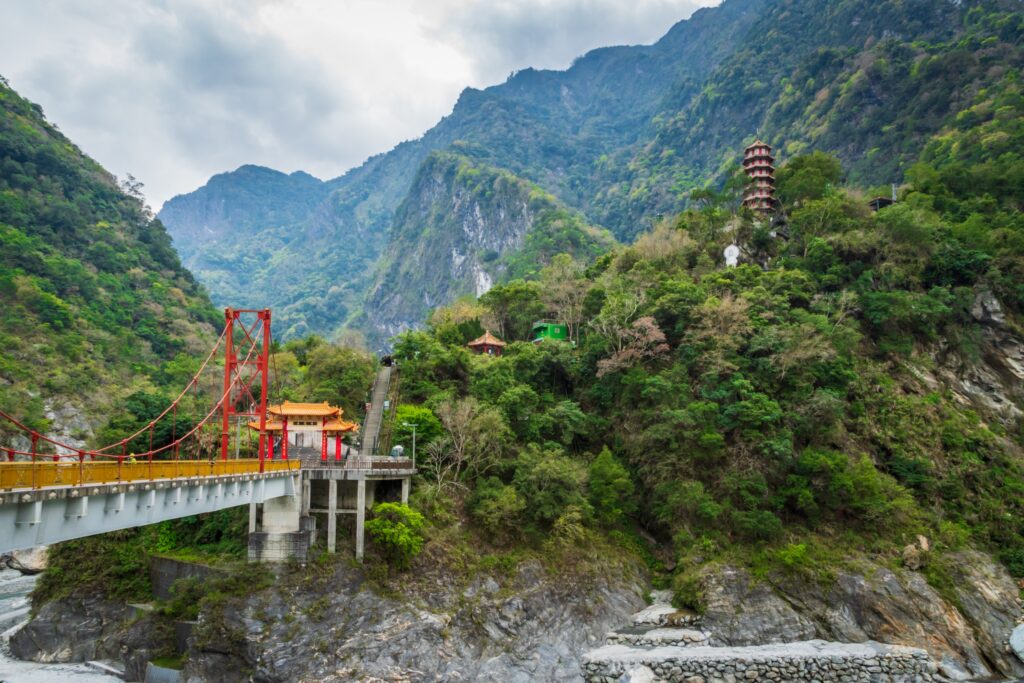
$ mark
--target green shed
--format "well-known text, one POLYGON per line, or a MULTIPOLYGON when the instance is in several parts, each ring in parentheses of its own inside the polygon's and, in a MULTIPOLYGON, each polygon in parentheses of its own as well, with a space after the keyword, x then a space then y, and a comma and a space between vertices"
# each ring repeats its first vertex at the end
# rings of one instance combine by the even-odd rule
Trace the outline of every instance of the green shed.
POLYGON ((561 341, 569 341, 568 327, 564 324, 547 321, 537 321, 532 325, 533 341, 535 343, 540 342, 546 339, 551 339, 561 341))

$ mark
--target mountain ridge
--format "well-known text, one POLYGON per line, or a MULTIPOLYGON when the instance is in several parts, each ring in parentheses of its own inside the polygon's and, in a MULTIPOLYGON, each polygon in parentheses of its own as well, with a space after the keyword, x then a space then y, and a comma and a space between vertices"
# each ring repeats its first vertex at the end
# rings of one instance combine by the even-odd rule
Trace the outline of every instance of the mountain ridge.
MULTIPOLYGON (((1020 66, 1019 23, 1012 23, 1014 0, 977 0, 961 3, 794 0, 727 0, 719 6, 700 10, 650 45, 597 48, 580 57, 567 70, 520 69, 502 83, 483 89, 464 88, 450 112, 418 139, 407 141, 328 182, 329 196, 309 208, 301 230, 331 234, 342 243, 363 242, 360 253, 333 259, 301 288, 286 288, 271 275, 242 266, 249 280, 232 283, 250 297, 265 296, 280 309, 292 335, 312 331, 334 336, 347 327, 362 327, 376 346, 390 333, 367 325, 366 298, 386 265, 380 260, 391 240, 397 210, 407 196, 419 168, 431 153, 458 146, 457 153, 535 183, 594 224, 609 229, 619 240, 630 241, 661 217, 684 209, 691 191, 729 176, 740 149, 757 130, 779 146, 782 157, 817 149, 838 153, 855 181, 865 187, 899 181, 932 134, 970 103, 969 94, 993 82, 992 53, 1010 68, 1020 66), (947 97, 937 96, 930 84, 945 77, 957 92, 947 97), (1002 28, 979 25, 993 16, 1003 17, 1002 28), (886 91, 872 94, 874 84, 886 91)), ((285 248, 274 255, 275 267, 293 267, 300 274, 309 249, 285 248)), ((264 216, 261 224, 236 238, 247 243, 291 228, 264 216)), ((195 232, 196 226, 163 213, 173 234, 195 232)), ((212 200, 201 190, 178 199, 199 204, 212 200)), ((217 296, 222 283, 200 271, 199 276, 217 296)), ((187 247, 185 261, 204 248, 202 243, 187 247)))

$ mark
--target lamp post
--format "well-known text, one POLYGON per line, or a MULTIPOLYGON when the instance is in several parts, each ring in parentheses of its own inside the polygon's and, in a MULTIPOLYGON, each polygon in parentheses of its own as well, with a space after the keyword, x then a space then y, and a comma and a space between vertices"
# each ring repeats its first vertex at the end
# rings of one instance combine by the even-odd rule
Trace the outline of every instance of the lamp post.
POLYGON ((413 469, 415 469, 416 457, 416 430, 417 426, 416 423, 403 422, 401 426, 411 427, 413 432, 412 435, 412 461, 413 469))

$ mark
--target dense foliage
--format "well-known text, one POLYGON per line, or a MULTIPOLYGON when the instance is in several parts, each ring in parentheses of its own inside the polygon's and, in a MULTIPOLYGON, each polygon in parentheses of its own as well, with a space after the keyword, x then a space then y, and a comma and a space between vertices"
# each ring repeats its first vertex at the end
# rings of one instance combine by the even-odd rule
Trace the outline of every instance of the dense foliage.
POLYGON ((0 298, 3 302, 0 320, 0 404, 40 430, 51 425, 46 413, 60 412, 65 422, 74 422, 75 409, 85 412, 85 420, 79 419, 79 438, 88 434, 88 420, 111 405, 113 399, 163 382, 163 374, 184 356, 199 353, 212 342, 211 332, 218 319, 201 287, 180 264, 163 227, 141 202, 138 185, 130 180, 121 185, 45 120, 40 108, 20 97, 0 78, 0 298))
MULTIPOLYGON (((428 330, 403 333, 394 342, 402 373, 402 400, 431 410, 443 428, 422 456, 428 484, 440 491, 465 491, 465 511, 496 545, 644 526, 678 568, 680 594, 688 589, 687 558, 730 555, 792 567, 826 554, 837 541, 856 552, 893 552, 919 533, 934 539, 938 551, 971 542, 995 552, 1016 576, 1024 576, 1024 469, 1020 425, 1014 411, 978 414, 941 381, 993 354, 991 321, 978 312, 978 302, 993 293, 1008 317, 998 329, 1016 335, 1024 254, 1021 182, 1021 100, 1014 85, 983 95, 972 123, 944 130, 909 173, 898 204, 873 214, 862 196, 836 185, 842 172, 836 159, 819 154, 795 158, 779 171, 780 194, 788 199, 788 237, 774 237, 725 191, 703 193, 701 204, 582 268, 547 267, 536 283, 516 281, 496 286, 474 306, 461 303, 456 314, 433 313, 428 330), (517 311, 537 311, 562 320, 578 314, 578 343, 532 343, 517 311), (464 346, 474 332, 470 314, 502 329, 511 342, 501 357, 475 356, 464 346), (743 264, 725 269, 721 254, 731 241, 742 245, 743 264), (973 156, 970 140, 995 135, 994 154, 973 156)), ((1012 383, 1000 389, 1021 400, 1012 383)))

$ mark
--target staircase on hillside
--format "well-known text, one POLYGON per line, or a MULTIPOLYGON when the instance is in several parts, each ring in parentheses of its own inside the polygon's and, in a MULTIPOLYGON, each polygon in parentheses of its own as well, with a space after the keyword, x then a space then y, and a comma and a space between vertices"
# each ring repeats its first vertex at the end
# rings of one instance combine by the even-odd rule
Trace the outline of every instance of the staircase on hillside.
POLYGON ((373 384, 370 407, 361 430, 361 439, 360 456, 366 456, 373 455, 378 447, 378 440, 384 412, 384 404, 387 397, 391 379, 392 367, 388 366, 382 366, 379 371, 373 384))

